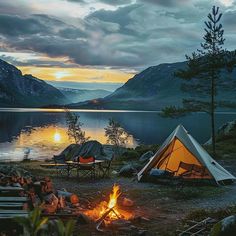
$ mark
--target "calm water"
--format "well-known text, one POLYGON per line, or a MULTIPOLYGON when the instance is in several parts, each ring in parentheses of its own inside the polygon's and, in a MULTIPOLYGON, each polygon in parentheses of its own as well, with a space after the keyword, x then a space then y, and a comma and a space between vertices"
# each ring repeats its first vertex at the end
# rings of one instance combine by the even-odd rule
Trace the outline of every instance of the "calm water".
MULTIPOLYGON (((66 131, 65 112, 58 110, 22 109, 0 109, 0 161, 7 160, 22 160, 25 151, 29 149, 30 153, 29 157, 33 159, 40 159, 51 158, 53 154, 57 154, 72 142, 68 138, 66 131)), ((99 141, 104 144, 106 143, 106 137, 104 137, 104 127, 107 126, 109 118, 113 118, 120 123, 123 128, 131 135, 128 146, 132 147, 137 145, 137 143, 152 144, 161 144, 164 140, 179 123, 183 124, 188 131, 201 143, 206 142, 210 136, 210 124, 208 115, 203 113, 199 113, 176 119, 163 118, 159 116, 158 112, 113 111, 92 111, 76 110, 75 112, 80 115, 83 128, 88 136, 99 141)), ((236 113, 218 113, 216 116, 216 126, 218 127, 228 121, 236 119, 236 113)))

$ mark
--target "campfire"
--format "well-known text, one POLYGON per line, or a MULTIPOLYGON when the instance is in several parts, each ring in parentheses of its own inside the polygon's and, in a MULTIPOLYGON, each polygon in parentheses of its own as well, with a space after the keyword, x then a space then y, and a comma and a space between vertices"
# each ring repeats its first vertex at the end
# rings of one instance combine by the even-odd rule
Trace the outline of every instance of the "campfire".
MULTIPOLYGON (((112 192, 109 197, 108 203, 107 201, 103 201, 98 204, 94 209, 86 211, 85 214, 91 218, 96 222, 97 222, 97 229, 99 230, 102 225, 107 226, 113 222, 113 221, 121 219, 126 220, 133 218, 133 214, 125 210, 118 206, 118 198, 120 197, 121 193, 119 185, 114 184, 116 185, 113 186, 112 192)), ((127 198, 126 201, 124 198, 123 202, 127 202, 127 198)))
POLYGON ((119 230, 122 228, 129 227, 135 228, 132 224, 140 216, 134 208, 134 204, 132 200, 126 197, 121 193, 120 186, 115 184, 114 185, 110 194, 107 200, 101 201, 95 205, 86 198, 81 197, 64 189, 58 190, 54 189, 52 181, 49 177, 44 177, 42 178, 33 176, 29 173, 19 168, 10 167, 8 168, 4 167, 0 172, 0 186, 5 189, 17 187, 19 191, 15 193, 17 197, 24 197, 28 199, 27 203, 22 206, 22 210, 32 210, 35 208, 40 208, 42 212, 42 215, 51 218, 59 217, 62 218, 66 218, 70 217, 76 219, 78 223, 86 224, 95 223, 97 231, 119 230))

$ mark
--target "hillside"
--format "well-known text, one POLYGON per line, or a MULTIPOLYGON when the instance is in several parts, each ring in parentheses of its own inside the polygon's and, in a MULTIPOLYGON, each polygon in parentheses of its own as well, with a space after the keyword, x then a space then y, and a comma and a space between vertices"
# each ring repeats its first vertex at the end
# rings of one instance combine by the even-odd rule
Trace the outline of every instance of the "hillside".
POLYGON ((93 90, 87 89, 80 89, 62 88, 58 88, 61 92, 63 94, 73 103, 80 102, 93 99, 102 98, 111 94, 111 92, 106 90, 100 89, 93 90))
POLYGON ((31 75, 22 75, 22 72, 14 66, 0 59, 0 107, 35 107, 44 106, 50 104, 62 104, 70 102, 59 90, 52 86, 48 84, 44 81, 34 77, 31 75))
MULTIPOLYGON (((188 93, 184 93, 181 89, 182 80, 174 76, 174 72, 180 69, 185 67, 186 62, 180 62, 178 63, 169 63, 161 64, 157 66, 153 66, 148 68, 135 76, 129 80, 121 87, 103 99, 98 99, 95 101, 93 100, 81 103, 68 105, 71 107, 83 108, 108 109, 117 109, 150 110, 159 110, 165 107, 165 106, 174 105, 178 106, 182 104, 182 99, 191 97, 188 93)), ((236 88, 231 86, 230 90, 219 90, 218 95, 218 100, 232 102, 236 102, 236 88)), ((236 75, 236 70, 230 75, 226 72, 222 72, 222 77, 225 79, 225 83, 229 82, 230 78, 229 77, 233 78, 235 81, 236 75)), ((196 98, 196 94, 192 93, 191 96, 196 98)))

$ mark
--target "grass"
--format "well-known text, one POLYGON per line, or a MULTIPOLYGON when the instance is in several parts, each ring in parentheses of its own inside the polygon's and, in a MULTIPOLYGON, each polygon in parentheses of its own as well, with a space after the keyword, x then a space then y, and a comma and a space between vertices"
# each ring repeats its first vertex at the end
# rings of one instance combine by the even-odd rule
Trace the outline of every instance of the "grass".
MULTIPOLYGON (((236 147, 235 142, 236 144, 236 139, 230 139, 232 140, 218 141, 217 140, 216 147, 216 156, 213 157, 216 159, 223 160, 227 160, 236 159, 236 147)), ((213 155, 211 146, 208 145, 204 147, 210 155, 213 155)))
MULTIPOLYGON (((233 131, 226 135, 218 135, 216 138, 216 150, 217 156, 216 154, 215 158, 223 160, 226 159, 235 159, 236 157, 236 131, 233 131)), ((211 154, 212 154, 212 150, 211 145, 207 145, 206 147, 205 145, 206 150, 211 154)))
POLYGON ((210 217, 217 220, 220 220, 228 216, 236 214, 236 205, 232 205, 225 208, 217 209, 216 210, 210 209, 198 209, 193 211, 188 214, 184 220, 184 221, 191 220, 198 220, 200 221, 208 217, 210 217))
MULTIPOLYGON (((185 230, 190 227, 188 223, 192 221, 199 222, 209 217, 213 219, 217 222, 229 216, 234 215, 236 214, 236 205, 232 205, 225 208, 215 209, 197 209, 192 211, 187 214, 178 228, 178 230, 185 230)), ((208 225, 207 228, 208 232, 210 232, 212 228, 212 225, 208 225)))
POLYGON ((122 154, 121 156, 117 158, 117 160, 124 161, 138 160, 143 154, 149 151, 152 151, 154 153, 158 150, 159 146, 160 145, 154 144, 156 145, 140 145, 135 148, 136 149, 131 148, 127 148, 122 154))

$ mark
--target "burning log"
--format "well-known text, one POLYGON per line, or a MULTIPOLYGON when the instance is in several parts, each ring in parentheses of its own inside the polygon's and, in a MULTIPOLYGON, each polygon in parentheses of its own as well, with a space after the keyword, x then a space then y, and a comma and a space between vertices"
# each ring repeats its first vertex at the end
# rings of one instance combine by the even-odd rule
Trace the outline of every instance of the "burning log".
POLYGON ((127 198, 124 198, 122 202, 122 205, 126 207, 131 207, 135 204, 134 203, 131 199, 127 198))
POLYGON ((102 224, 103 223, 105 222, 107 217, 108 217, 110 213, 112 213, 116 215, 117 219, 121 219, 120 218, 117 214, 115 210, 113 208, 109 208, 101 217, 97 222, 97 226, 96 227, 97 231, 104 232, 104 230, 100 229, 100 228, 102 224))
POLYGON ((119 185, 114 185, 113 188, 112 192, 109 197, 109 201, 108 202, 104 201, 101 202, 98 206, 91 210, 88 210, 84 213, 96 221, 96 229, 101 232, 105 232, 104 231, 101 226, 107 226, 111 224, 112 222, 117 220, 122 219, 126 221, 131 218, 132 218, 132 214, 126 211, 119 209, 117 202, 117 200, 121 194, 119 185))

